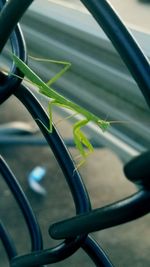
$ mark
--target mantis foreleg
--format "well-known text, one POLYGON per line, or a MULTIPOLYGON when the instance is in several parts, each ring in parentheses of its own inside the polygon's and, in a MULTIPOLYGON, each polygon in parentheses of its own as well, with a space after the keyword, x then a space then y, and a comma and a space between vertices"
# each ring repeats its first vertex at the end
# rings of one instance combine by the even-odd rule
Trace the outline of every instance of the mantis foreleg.
POLYGON ((84 126, 89 122, 86 118, 85 120, 80 121, 74 124, 73 128, 74 140, 77 148, 80 152, 81 154, 84 158, 86 157, 88 153, 85 152, 84 147, 85 146, 88 150, 89 152, 93 152, 94 149, 92 145, 88 140, 86 136, 84 134, 80 129, 82 129, 80 128, 84 126))

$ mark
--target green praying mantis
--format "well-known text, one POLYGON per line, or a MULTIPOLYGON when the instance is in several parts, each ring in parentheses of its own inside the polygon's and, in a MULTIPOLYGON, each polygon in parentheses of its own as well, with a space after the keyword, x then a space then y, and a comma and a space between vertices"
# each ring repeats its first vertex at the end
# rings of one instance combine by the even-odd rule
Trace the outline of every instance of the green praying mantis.
MULTIPOLYGON (((46 129, 49 133, 52 133, 53 129, 52 122, 52 105, 54 105, 68 109, 73 111, 77 114, 80 114, 85 118, 73 124, 73 136, 76 147, 80 153, 80 154, 83 158, 83 162, 85 159, 90 153, 94 151, 94 149, 92 145, 86 136, 81 129, 83 127, 89 123, 90 122, 94 122, 102 131, 106 131, 108 128, 110 124, 110 122, 101 119, 97 116, 75 103, 66 98, 57 92, 51 87, 71 66, 72 65, 68 62, 62 61, 58 61, 46 59, 44 61, 45 61, 62 65, 64 67, 58 73, 47 82, 45 83, 32 69, 16 56, 13 53, 12 57, 15 64, 18 68, 25 76, 29 81, 38 87, 40 93, 43 95, 47 96, 50 100, 48 104, 49 123, 49 127, 45 126, 41 120, 40 122, 46 129)), ((30 57, 32 58, 39 61, 43 61, 44 60, 42 59, 30 57)))

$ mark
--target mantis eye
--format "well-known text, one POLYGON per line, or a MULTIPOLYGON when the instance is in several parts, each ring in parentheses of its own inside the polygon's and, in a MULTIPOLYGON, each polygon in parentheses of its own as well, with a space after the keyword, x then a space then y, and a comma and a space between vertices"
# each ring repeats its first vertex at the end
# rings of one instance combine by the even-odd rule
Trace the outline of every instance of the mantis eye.
POLYGON ((107 130, 110 125, 110 122, 102 120, 98 120, 97 125, 101 128, 103 132, 107 130))

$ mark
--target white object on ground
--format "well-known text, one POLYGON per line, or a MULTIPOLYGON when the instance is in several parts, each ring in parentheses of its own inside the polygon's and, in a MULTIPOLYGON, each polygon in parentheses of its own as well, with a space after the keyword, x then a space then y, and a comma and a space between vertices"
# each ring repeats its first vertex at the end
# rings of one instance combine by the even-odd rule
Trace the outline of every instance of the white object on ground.
POLYGON ((46 173, 46 169, 44 167, 38 166, 34 168, 30 173, 28 177, 28 180, 30 188, 35 192, 42 195, 46 195, 46 191, 43 186, 40 185, 40 181, 41 181, 46 173))

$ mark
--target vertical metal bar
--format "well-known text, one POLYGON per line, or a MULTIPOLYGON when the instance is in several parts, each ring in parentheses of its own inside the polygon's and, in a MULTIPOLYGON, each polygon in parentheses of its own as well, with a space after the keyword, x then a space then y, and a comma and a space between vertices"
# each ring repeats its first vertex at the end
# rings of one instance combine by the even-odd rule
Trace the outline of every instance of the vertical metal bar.
POLYGON ((150 65, 148 60, 143 53, 141 49, 131 34, 122 22, 119 17, 108 2, 109 1, 103 0, 98 1, 96 0, 80 0, 87 8, 94 17, 98 23, 103 29, 106 34, 112 42, 114 46, 117 50, 121 57, 124 61, 132 75, 142 92, 148 105, 150 106, 150 65))
POLYGON ((33 1, 34 0, 11 0, 7 2, 6 2, 0 14, 0 52, 1 52, 6 43, 9 38, 11 33, 18 22, 26 10, 33 1))

